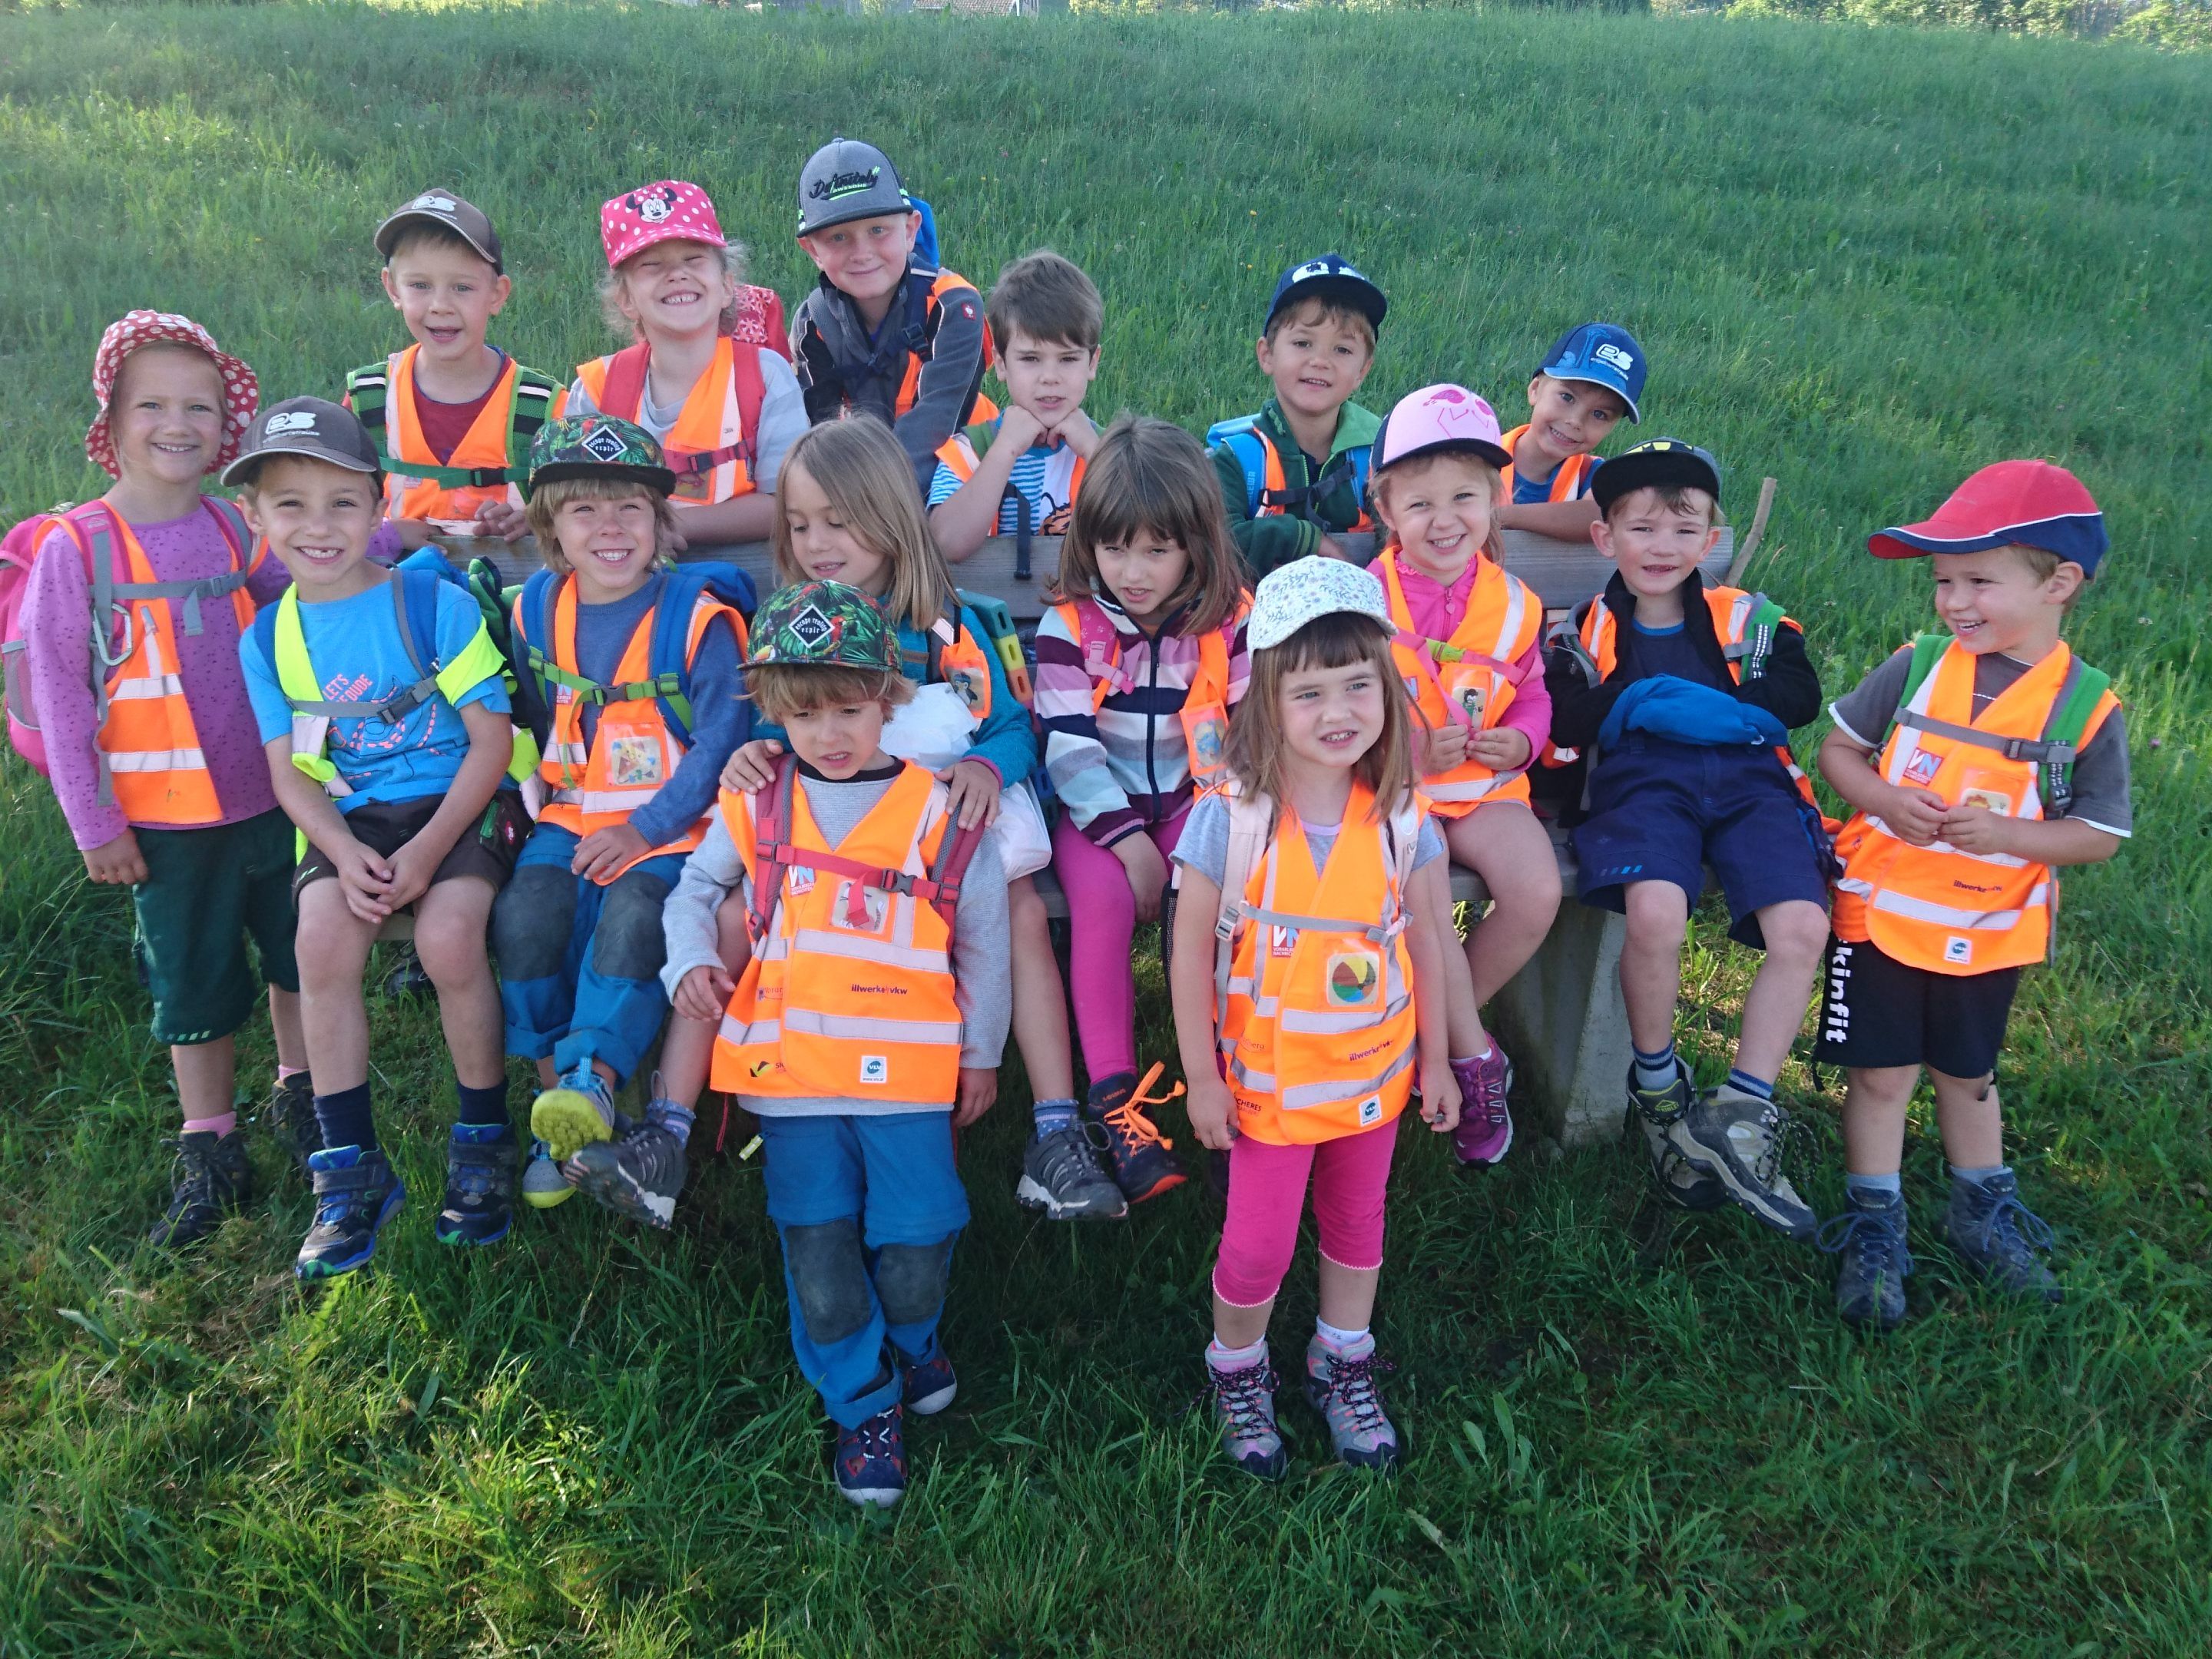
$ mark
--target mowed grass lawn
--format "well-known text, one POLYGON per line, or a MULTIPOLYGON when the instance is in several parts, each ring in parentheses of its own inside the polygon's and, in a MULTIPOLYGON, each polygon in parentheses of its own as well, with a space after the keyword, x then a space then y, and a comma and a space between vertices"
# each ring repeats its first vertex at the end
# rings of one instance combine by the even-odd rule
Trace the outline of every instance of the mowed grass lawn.
MULTIPOLYGON (((758 1165, 708 1158, 670 1237, 645 1237, 573 1204, 477 1255, 431 1243, 451 1085, 429 1008, 373 1004, 386 1136, 415 1194, 368 1274, 308 1295, 289 1272, 309 1206, 265 1139, 255 1158, 272 1194, 182 1261, 139 1242, 164 1196, 174 1106, 130 967, 127 900, 87 886, 47 791, 10 757, 0 821, 0 1650, 45 1654, 1812 1653, 2202 1655, 2212 1626, 2212 1252, 2206 599, 2212 62, 1966 36, 1501 14, 878 24, 643 9, 415 12, 320 7, 76 11, 0 20, 0 496, 10 518, 97 488, 78 448, 97 331, 130 306, 188 310, 259 368, 266 397, 318 390, 400 340, 368 247, 376 219, 418 187, 453 184, 494 213, 520 284, 498 337, 556 371, 599 351, 597 203, 617 187, 672 173, 701 180, 788 300, 806 274, 788 233, 796 167, 833 130, 883 142, 937 208, 952 265, 986 283, 1006 258, 1049 243, 1093 272, 1109 306, 1098 414, 1128 406, 1202 425, 1258 401, 1249 341, 1280 264, 1340 247, 1393 296, 1369 403, 1445 376, 1482 388, 1510 418, 1543 344, 1592 314, 1631 324, 1655 361, 1645 427, 1711 445, 1746 503, 1763 473, 1783 482, 1759 581, 1805 620, 1826 683, 1838 692, 1927 618, 1924 572, 1867 559, 1867 530, 1928 509, 1971 467, 2016 453, 2067 461, 2105 501, 2117 545, 2073 632, 2130 702, 2141 833, 2114 864, 2069 880, 2057 963, 2028 977, 2003 1071, 2014 1160, 2064 1242, 2069 1302, 2051 1313, 1969 1293, 1942 1250, 1923 1250, 1910 1326, 1887 1342, 1847 1335, 1830 1313, 1830 1262, 1730 1215, 1675 1224, 1650 1211, 1633 1162, 1607 1148, 1548 1161, 1532 1131, 1502 1173, 1462 1182, 1425 1136, 1402 1140, 1380 1324, 1408 1463, 1394 1482, 1334 1470, 1316 1421, 1285 1397, 1298 1463, 1276 1490, 1228 1472, 1194 1413, 1218 1204, 1196 1183, 1109 1230, 1035 1224, 1010 1196, 1027 1107, 1018 1070, 963 1157, 976 1217, 958 1255, 946 1335, 963 1375, 958 1405, 909 1433, 916 1487, 893 1522, 860 1521, 831 1492, 819 1410, 793 1368, 758 1165)), ((1707 926, 1687 974, 1680 1029, 1709 1076, 1723 1064, 1747 966, 1707 926)), ((1818 1133, 1817 1201, 1838 1206, 1836 1079, 1793 1064, 1784 1088, 1818 1133)), ((1288 1283, 1274 1335, 1294 1364, 1313 1311, 1310 1254, 1288 1283)), ((1907 1176, 1923 1233, 1941 1200, 1939 1152, 1919 1133, 1907 1176)), ((1170 1055, 1159 975, 1140 943, 1148 1052, 1170 1055)), ((248 1033, 249 1081, 268 1073, 266 1032, 248 1033)))

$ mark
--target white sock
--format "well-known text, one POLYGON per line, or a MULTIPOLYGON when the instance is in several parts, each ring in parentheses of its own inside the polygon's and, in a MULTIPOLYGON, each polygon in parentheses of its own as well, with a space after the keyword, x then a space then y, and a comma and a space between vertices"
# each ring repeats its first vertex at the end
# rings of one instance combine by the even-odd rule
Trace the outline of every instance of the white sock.
POLYGON ((1209 1342, 1206 1351, 1206 1358, 1208 1367, 1217 1372, 1229 1372, 1245 1369, 1265 1361, 1267 1355, 1267 1344, 1265 1335, 1247 1347, 1233 1349, 1224 1346, 1218 1336, 1209 1342))
POLYGON ((1326 1345, 1340 1352, 1349 1352, 1371 1345, 1370 1328, 1363 1328, 1356 1331, 1340 1328, 1317 1318, 1316 1328, 1317 1336, 1326 1345))

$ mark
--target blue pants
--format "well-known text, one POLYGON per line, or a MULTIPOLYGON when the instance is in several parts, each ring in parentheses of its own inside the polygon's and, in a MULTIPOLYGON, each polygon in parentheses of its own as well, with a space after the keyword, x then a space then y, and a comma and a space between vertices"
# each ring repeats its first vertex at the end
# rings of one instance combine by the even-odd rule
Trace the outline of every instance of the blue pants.
POLYGON ((867 1116, 763 1116, 767 1207, 782 1240, 793 1352, 804 1376, 822 1395, 830 1418, 849 1429, 886 1409, 901 1397, 898 1367, 884 1364, 886 1340, 908 1363, 924 1363, 934 1353, 954 1242, 970 1213, 955 1166, 949 1112, 936 1111, 867 1116))
POLYGON ((580 837, 557 825, 541 823, 533 830, 494 907, 491 933, 500 971, 507 1053, 533 1060, 550 1055, 563 1073, 583 1061, 599 1060, 614 1071, 617 1085, 631 1077, 665 1018, 669 1003, 658 977, 666 957, 660 912, 682 870, 686 854, 670 854, 644 860, 605 887, 571 872, 569 864, 580 837))

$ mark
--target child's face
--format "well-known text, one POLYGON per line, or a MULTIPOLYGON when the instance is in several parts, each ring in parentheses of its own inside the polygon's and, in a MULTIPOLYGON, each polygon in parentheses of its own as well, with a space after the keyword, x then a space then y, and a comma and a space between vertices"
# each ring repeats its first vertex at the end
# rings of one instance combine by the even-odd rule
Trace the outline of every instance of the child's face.
POLYGON ((735 287, 726 268, 724 250, 701 242, 674 240, 653 244, 621 266, 616 301, 623 316, 645 333, 684 339, 714 331, 722 312, 735 299, 735 287))
POLYGON ((790 747, 799 758, 827 778, 842 781, 883 762, 879 739, 890 712, 886 702, 872 699, 856 702, 821 705, 791 715, 784 723, 790 747))
POLYGON ((1527 436, 1555 463, 1597 449, 1626 412, 1626 406, 1615 393, 1593 383, 1558 379, 1539 374, 1530 381, 1528 393, 1532 410, 1527 436))
POLYGON ((307 597, 341 598, 370 586, 377 573, 365 562, 368 542, 382 517, 383 503, 372 476, 304 457, 276 455, 261 464, 252 486, 239 503, 251 527, 263 538, 307 597))
POLYGON ((1711 507, 1699 493, 1685 502, 1689 510, 1667 507, 1658 489, 1634 490, 1615 503, 1612 512, 1592 525, 1592 535, 1598 550, 1613 561, 1630 592, 1639 599, 1661 597, 1674 591, 1711 549, 1719 534, 1711 519, 1711 507))
POLYGON ((653 498, 641 487, 634 493, 614 500, 589 497, 573 498, 562 503, 554 514, 555 535, 562 554, 577 577, 581 598, 587 603, 604 603, 635 592, 651 575, 658 548, 658 526, 653 498))
POLYGON ((1447 453, 1425 459, 1415 459, 1393 467, 1376 482, 1375 507, 1396 538, 1404 555, 1421 572, 1441 584, 1453 583, 1480 554, 1489 537, 1500 485, 1498 475, 1474 456, 1447 453))
POLYGON ((1277 714, 1286 749, 1296 760, 1311 767, 1346 769, 1358 763, 1381 737, 1384 726, 1386 684, 1382 674, 1372 662, 1363 660, 1340 668, 1307 667, 1285 675, 1279 686, 1277 714))
POLYGON ((2082 580, 2080 565, 2064 562, 2047 579, 2039 577, 2017 549, 2007 546, 1970 553, 1932 555, 1937 615, 1963 647, 1977 655, 1995 653, 2017 654, 2047 650, 2058 635, 2067 601, 2078 589, 2082 580))
POLYGON ((130 355, 119 368, 110 401, 110 427, 122 476, 173 486, 195 485, 216 466, 224 432, 225 409, 222 376, 212 359, 189 347, 158 344, 143 347, 130 355))
POLYGON ((1316 302, 1309 301, 1277 330, 1272 339, 1262 337, 1256 348, 1259 364, 1272 383, 1278 403, 1288 412, 1317 418, 1334 415, 1357 391, 1372 363, 1372 349, 1367 336, 1349 320, 1331 315, 1316 302))
POLYGON ((878 596, 889 584, 890 562, 884 555, 863 544, 838 518, 826 493, 803 466, 787 466, 781 482, 786 520, 790 534, 793 558, 805 579, 837 581, 878 596))
POLYGON ((834 287, 861 302, 883 300, 895 291, 904 276, 921 224, 921 214, 914 212, 848 222, 799 239, 800 245, 834 287))
POLYGON ((1000 343, 993 368, 1009 389, 1010 402, 1029 412, 1050 431, 1081 406, 1097 368, 1099 353, 1065 341, 1042 341, 1015 329, 1010 340, 1000 343))
POLYGON ((1129 617, 1141 626, 1149 626, 1161 619, 1170 599, 1181 587, 1189 568, 1188 554, 1180 542, 1141 527, 1124 541, 1098 543, 1094 550, 1101 581, 1129 617))
POLYGON ((498 314, 511 293, 512 282, 471 250, 421 238, 401 245, 382 272, 384 289, 426 356, 458 363, 481 351, 490 319, 498 314))

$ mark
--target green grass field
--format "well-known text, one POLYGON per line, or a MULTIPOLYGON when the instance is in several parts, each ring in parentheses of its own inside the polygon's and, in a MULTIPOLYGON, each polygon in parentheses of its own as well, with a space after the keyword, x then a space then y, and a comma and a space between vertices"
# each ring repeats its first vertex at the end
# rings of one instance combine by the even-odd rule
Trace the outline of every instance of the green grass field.
MULTIPOLYGON (((2043 41, 1522 13, 870 23, 665 9, 295 8, 67 11, 0 20, 0 495, 9 519, 98 487, 78 448, 98 330, 131 305, 187 309, 259 368, 267 397, 323 390, 398 338, 368 245, 380 213, 428 183, 459 185, 498 219, 519 283, 502 338, 556 371, 598 351, 596 204, 617 187, 672 173, 702 181, 787 297, 802 286, 788 192, 803 155, 836 129, 883 142, 939 210, 951 264, 985 283, 1006 258, 1049 243, 1092 271, 1109 307, 1098 411, 1137 407, 1197 425, 1257 403, 1248 337, 1285 259, 1340 246, 1382 278, 1395 302, 1368 403, 1449 375, 1514 410, 1535 354, 1566 324, 1601 313, 1635 327, 1656 360, 1646 427, 1710 444, 1739 489, 1783 481, 1759 581, 1805 620, 1826 683, 1840 690, 1926 617, 1920 573, 1867 560, 1860 540, 2001 454, 2045 453, 2078 468, 2107 507, 2117 547, 2073 631, 2130 704, 2141 834, 2115 863, 2070 880, 2057 963, 2029 977, 2005 1066, 2014 1160, 2065 1243, 2069 1302, 2050 1315, 1969 1294, 1942 1251, 1923 1253, 1911 1325, 1887 1343, 1847 1336, 1830 1315, 1830 1262, 1728 1216, 1672 1227, 1650 1212, 1629 1161, 1602 1150, 1461 1182, 1434 1144, 1402 1145, 1380 1322, 1410 1462, 1394 1483, 1334 1471, 1315 1420, 1285 1403, 1299 1463, 1276 1491, 1228 1473, 1194 1413, 1216 1206, 1191 1187, 1108 1231, 1033 1224, 1010 1197, 1026 1103, 1017 1074, 963 1158, 977 1216, 959 1255, 946 1335, 964 1376, 957 1407, 910 1435, 916 1490, 892 1522, 856 1519, 830 1491, 819 1413, 791 1365, 757 1165, 709 1159, 672 1237, 641 1237, 570 1205, 476 1257, 429 1242, 451 1086, 428 1011, 374 1004, 386 1138, 416 1194, 368 1275, 308 1296, 289 1272, 308 1205, 264 1140, 256 1158, 274 1193, 182 1262, 138 1242, 164 1195, 173 1103, 129 964, 127 901, 88 887, 50 795, 12 757, 0 781, 0 1652, 31 1654, 1620 1654, 2202 1655, 2212 1626, 2212 1146, 2207 600, 2212 62, 2043 41)), ((1682 1031, 1707 1069, 1723 1064, 1746 965, 1705 933, 1686 978, 1682 1031)), ((1834 1077, 1784 1079, 1824 1148, 1816 1200, 1836 1206, 1834 1077)), ((1294 1355, 1312 1312, 1310 1255, 1286 1285, 1276 1342, 1294 1355)), ((1909 1152, 1908 1193, 1932 1217, 1941 1164, 1924 1134, 1909 1152)), ((1146 966, 1147 1042, 1166 1057, 1164 995, 1146 966)))

